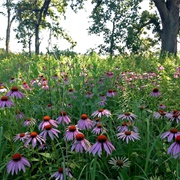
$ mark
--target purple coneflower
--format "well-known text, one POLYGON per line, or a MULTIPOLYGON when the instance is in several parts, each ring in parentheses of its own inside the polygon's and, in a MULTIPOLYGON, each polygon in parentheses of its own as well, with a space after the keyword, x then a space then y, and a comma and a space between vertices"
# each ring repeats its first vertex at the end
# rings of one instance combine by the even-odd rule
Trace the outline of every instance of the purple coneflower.
POLYGON ((56 74, 55 73, 52 77, 52 79, 58 79, 58 75, 56 74))
POLYGON ((71 122, 71 121, 69 117, 65 111, 61 111, 60 114, 60 116, 55 120, 59 123, 57 124, 63 124, 61 125, 68 124, 71 122))
POLYGON ((106 73, 107 77, 112 78, 114 75, 114 73, 109 71, 106 73))
POLYGON ((88 130, 92 128, 92 122, 88 117, 86 114, 82 114, 81 117, 82 118, 78 121, 78 125, 77 125, 79 129, 84 130, 88 130))
POLYGON ((71 152, 72 151, 75 149, 76 154, 78 152, 82 153, 84 151, 82 150, 89 151, 91 145, 90 144, 88 140, 86 140, 84 134, 80 133, 79 132, 76 136, 76 139, 73 144, 71 148, 71 152))
POLYGON ((97 142, 91 146, 93 147, 90 148, 90 152, 94 155, 97 153, 100 158, 102 150, 103 149, 106 151, 107 155, 110 155, 115 148, 110 141, 108 141, 107 137, 104 135, 99 135, 97 138, 97 142))
POLYGON ((14 141, 15 141, 19 140, 23 142, 28 138, 28 134, 30 133, 27 132, 25 133, 16 134, 15 138, 14 136, 14 141))
POLYGON ((11 83, 15 81, 15 78, 13 76, 10 80, 11 83))
POLYGON ((85 97, 90 98, 92 98, 94 94, 92 92, 88 91, 87 92, 85 96, 85 97))
POLYGON ((35 119, 31 118, 27 118, 23 123, 24 126, 31 126, 35 125, 36 121, 35 119))
POLYGON ((138 132, 138 128, 135 126, 133 126, 132 122, 128 121, 130 122, 122 122, 122 125, 117 127, 118 132, 130 131, 131 130, 137 133, 138 132))
POLYGON ((24 96, 24 94, 18 90, 19 89, 15 86, 13 86, 10 91, 11 92, 7 92, 6 96, 14 97, 22 99, 24 96))
POLYGON ((101 101, 97 103, 99 104, 97 105, 101 106, 105 106, 107 103, 105 101, 101 101))
POLYGON ((111 114, 112 113, 108 110, 102 108, 100 109, 99 109, 92 114, 93 117, 97 116, 100 117, 104 115, 107 117, 109 117, 111 114))
POLYGON ((105 95, 103 94, 101 94, 100 97, 102 101, 106 101, 107 99, 105 95))
POLYGON ((167 108, 166 107, 164 104, 160 104, 158 107, 158 108, 163 109, 167 108))
POLYGON ((166 116, 167 113, 163 111, 165 110, 157 110, 159 111, 155 113, 154 116, 156 119, 167 117, 166 116))
POLYGON ((36 133, 38 132, 31 132, 28 136, 28 138, 25 143, 25 146, 29 145, 29 144, 32 140, 32 146, 34 149, 37 144, 37 142, 39 142, 41 146, 44 142, 45 144, 45 140, 44 140, 42 136, 41 138, 41 136, 36 133))
POLYGON ((72 125, 68 127, 65 133, 64 139, 67 141, 70 141, 75 139, 77 134, 79 133, 79 132, 76 126, 74 125, 72 125))
POLYGON ((12 106, 14 106, 14 104, 10 99, 9 101, 7 96, 3 96, 2 98, 1 96, 0 103, 0 108, 8 107, 9 108, 12 106))
POLYGON ((150 94, 151 96, 156 97, 160 96, 161 94, 158 89, 159 88, 154 88, 152 92, 150 94))
MULTIPOLYGON (((57 179, 55 180, 63 180, 64 178, 63 172, 63 168, 61 167, 59 167, 57 172, 56 172, 51 176, 57 179)), ((66 176, 67 176, 71 178, 73 178, 73 177, 69 169, 70 168, 65 168, 65 172, 66 176)))
POLYGON ((47 90, 49 90, 49 88, 48 84, 43 84, 42 87, 42 89, 47 90))
POLYGON ((180 117, 180 112, 178 110, 174 110, 170 113, 166 113, 168 114, 166 115, 167 117, 170 121, 177 121, 175 122, 179 123, 180 117))
POLYGON ((168 138, 167 139, 168 143, 169 142, 175 138, 179 135, 180 135, 180 131, 179 133, 178 130, 175 128, 171 128, 170 130, 164 133, 159 137, 162 139, 168 138))
POLYGON ((126 119, 130 121, 133 121, 136 117, 136 115, 132 113, 128 112, 125 112, 125 113, 118 116, 118 119, 122 119, 122 120, 126 119))
POLYGON ((19 153, 17 153, 12 156, 12 160, 8 163, 7 167, 7 171, 9 175, 10 171, 13 176, 15 172, 16 175, 18 172, 18 171, 23 170, 25 173, 25 166, 31 167, 29 166, 31 166, 28 160, 24 157, 21 157, 23 156, 19 153))
POLYGON ((24 117, 24 115, 21 111, 17 110, 16 113, 16 120, 23 119, 24 117))
POLYGON ((120 168, 125 168, 130 166, 130 160, 129 162, 128 158, 124 157, 119 158, 121 157, 112 157, 109 161, 108 163, 114 166, 111 167, 117 170, 122 169, 120 168))
POLYGON ((132 131, 125 131, 117 134, 118 139, 122 139, 123 141, 126 140, 127 144, 129 141, 133 141, 134 143, 134 140, 139 140, 140 139, 139 135, 140 134, 132 131))
POLYGON ((38 128, 39 130, 43 130, 45 126, 50 124, 56 127, 58 127, 57 122, 58 121, 52 120, 50 116, 45 116, 44 115, 43 120, 39 125, 38 128))
POLYGON ((30 89, 29 85, 25 82, 23 82, 23 85, 22 85, 25 90, 30 90, 30 89))
POLYGON ((101 124, 97 124, 96 126, 92 131, 93 134, 100 135, 98 134, 106 133, 107 129, 102 126, 104 125, 101 124))
POLYGON ((159 72, 160 71, 164 70, 164 67, 162 65, 158 67, 159 72))
POLYGON ((0 89, 1 94, 3 92, 7 92, 7 89, 2 85, 1 84, 0 89))
POLYGON ((53 128, 51 124, 46 125, 44 126, 44 130, 40 133, 40 137, 41 136, 46 140, 47 135, 49 135, 52 140, 54 140, 54 137, 55 135, 58 139, 58 133, 60 133, 60 131, 56 129, 53 128))
POLYGON ((180 135, 179 135, 175 138, 175 142, 173 143, 172 144, 168 149, 168 152, 167 153, 172 155, 175 159, 180 158, 180 135))
POLYGON ((93 122, 91 123, 93 123, 93 127, 94 127, 98 124, 102 124, 101 123, 100 119, 101 120, 100 118, 95 118, 93 122))
POLYGON ((115 90, 109 89, 106 95, 108 96, 106 97, 113 97, 118 94, 117 93, 115 90))

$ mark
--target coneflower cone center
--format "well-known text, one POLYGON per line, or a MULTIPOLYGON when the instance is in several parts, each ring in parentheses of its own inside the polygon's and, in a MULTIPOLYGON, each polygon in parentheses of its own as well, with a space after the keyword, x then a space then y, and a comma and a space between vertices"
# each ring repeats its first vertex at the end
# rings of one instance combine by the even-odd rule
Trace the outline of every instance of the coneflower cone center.
POLYGON ((113 93, 113 90, 109 89, 111 90, 108 90, 109 93, 113 93))
POLYGON ((159 92, 158 88, 154 88, 153 91, 154 92, 156 93, 159 92))
POLYGON ((25 135, 25 133, 21 133, 20 136, 20 137, 24 137, 25 135))
POLYGON ((125 131, 124 134, 127 135, 131 135, 131 131, 125 131))
POLYGON ((130 116, 131 113, 129 112, 125 112, 124 115, 126 116, 130 116))
POLYGON ((31 132, 30 136, 33 138, 37 137, 38 134, 35 132, 31 132))
POLYGON ((122 167, 124 163, 122 160, 117 160, 116 163, 117 166, 122 167))
POLYGON ((82 134, 77 134, 76 136, 76 140, 79 141, 83 140, 84 139, 84 135, 82 134))
POLYGON ((160 110, 158 111, 160 115, 165 116, 167 114, 162 110, 160 110))
POLYGON ((4 86, 0 86, 0 89, 4 89, 4 86))
POLYGON ((105 110, 102 108, 97 110, 99 111, 97 112, 103 112, 105 110))
POLYGON ((16 153, 18 154, 14 154, 12 157, 12 160, 15 161, 19 161, 21 158, 22 157, 20 153, 16 153))
POLYGON ((51 119, 50 116, 46 116, 42 119, 45 121, 49 121, 51 119))
POLYGON ((171 128, 170 131, 172 133, 177 133, 179 131, 177 129, 173 128, 171 128))
POLYGON ((61 111, 60 114, 62 116, 64 116, 68 114, 64 111, 61 111))
POLYGON ((102 128, 102 124, 97 124, 97 128, 102 128))
POLYGON ((27 121, 31 121, 31 118, 27 118, 27 121))
POLYGON ((69 131, 72 132, 76 131, 76 126, 75 125, 71 125, 70 127, 69 125, 69 131))
POLYGON ((100 135, 97 137, 97 141, 101 143, 103 143, 107 141, 107 137, 104 135, 100 135))
POLYGON ((58 170, 59 173, 63 173, 63 168, 61 167, 59 167, 58 170))
POLYGON ((18 88, 15 86, 11 88, 11 91, 16 92, 14 91, 18 91, 18 88))
POLYGON ((8 97, 6 96, 4 96, 2 97, 1 98, 2 101, 7 101, 8 99, 8 97))
POLYGON ((172 117, 177 118, 179 115, 179 113, 176 113, 172 115, 174 116, 172 117))
POLYGON ((89 117, 85 114, 82 114, 81 117, 81 119, 85 120, 89 117))
POLYGON ((177 136, 175 140, 177 144, 178 143, 180 146, 180 135, 178 136, 177 136))
POLYGON ((95 121, 98 122, 100 121, 100 118, 96 118, 95 121))
POLYGON ((47 130, 51 130, 52 129, 52 125, 49 124, 43 127, 45 128, 43 129, 47 130))

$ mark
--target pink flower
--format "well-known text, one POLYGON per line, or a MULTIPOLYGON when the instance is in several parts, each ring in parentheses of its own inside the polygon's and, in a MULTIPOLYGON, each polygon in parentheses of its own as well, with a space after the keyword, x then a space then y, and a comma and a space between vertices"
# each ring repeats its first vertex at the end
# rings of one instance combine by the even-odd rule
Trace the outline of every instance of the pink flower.
MULTIPOLYGON (((63 180, 64 178, 64 176, 63 171, 64 171, 62 167, 59 167, 57 172, 56 172, 51 176, 57 179, 55 180, 63 180)), ((67 177, 72 178, 73 178, 73 177, 69 169, 70 168, 65 168, 65 173, 67 177)))
POLYGON ((56 129, 53 128, 51 124, 46 125, 44 126, 44 130, 40 133, 40 137, 41 136, 46 140, 48 134, 52 140, 54 140, 54 136, 56 136, 58 139, 58 133, 60 133, 60 131, 56 129))
POLYGON ((168 149, 168 152, 167 153, 172 155, 175 159, 179 158, 180 160, 180 135, 179 135, 175 138, 175 142, 173 143, 172 144, 168 149))
POLYGON ((99 109, 92 114, 93 117, 97 116, 100 117, 104 115, 104 116, 109 117, 111 114, 112 113, 108 110, 102 108, 100 109, 99 109))
POLYGON ((125 132, 121 132, 117 134, 118 139, 122 139, 124 141, 125 139, 127 144, 129 141, 133 141, 134 143, 134 140, 139 140, 140 139, 139 134, 132 131, 123 131, 125 132))
POLYGON ((135 114, 129 112, 125 112, 125 113, 118 116, 118 119, 122 119, 122 120, 126 119, 132 121, 137 117, 135 114))
POLYGON ((152 92, 150 94, 151 96, 156 97, 160 96, 161 94, 158 89, 159 88, 154 88, 152 92))
POLYGON ((35 119, 31 118, 27 118, 23 123, 24 126, 31 126, 35 125, 36 121, 35 119))
POLYGON ((30 90, 30 89, 29 85, 25 82, 23 82, 23 85, 22 85, 25 90, 30 90))
POLYGON ((18 90, 19 89, 15 86, 13 87, 12 87, 10 92, 7 92, 6 96, 14 97, 22 99, 24 96, 24 94, 18 90))
POLYGON ((2 98, 1 96, 0 103, 0 108, 8 107, 9 108, 12 106, 14 106, 14 104, 10 99, 9 101, 7 96, 3 96, 2 98))
POLYGON ((97 138, 97 142, 93 145, 92 146, 90 149, 90 152, 94 155, 97 153, 100 158, 101 154, 101 153, 103 149, 106 151, 107 155, 110 155, 115 148, 112 144, 112 143, 108 141, 107 137, 104 135, 99 135, 97 138))
POLYGON ((86 114, 82 114, 81 117, 82 118, 78 121, 78 125, 77 125, 79 129, 84 130, 86 130, 87 128, 87 130, 92 128, 92 122, 88 117, 86 114))
POLYGON ((66 141, 70 141, 75 139, 77 134, 80 133, 75 125, 70 125, 72 126, 69 126, 66 130, 64 138, 66 141))
POLYGON ((60 114, 60 116, 55 120, 59 123, 57 124, 63 124, 61 125, 68 124, 71 122, 71 121, 69 117, 65 111, 61 111, 60 114))
POLYGON ((160 137, 162 139, 163 139, 167 138, 168 142, 172 141, 174 139, 179 135, 180 135, 180 131, 179 133, 178 130, 176 128, 172 128, 167 132, 163 133, 160 137))
POLYGON ((29 144, 32 140, 32 146, 34 149, 37 144, 37 142, 39 142, 41 146, 44 142, 45 144, 45 140, 44 140, 42 136, 41 138, 41 136, 36 133, 38 132, 31 132, 28 136, 28 137, 25 143, 25 146, 29 145, 29 144))
POLYGON ((101 124, 97 124, 96 126, 92 131, 93 134, 100 135, 98 134, 106 133, 107 129, 102 126, 104 125, 101 124))
POLYGON ((13 176, 15 174, 13 173, 18 174, 18 171, 23 170, 24 173, 25 171, 25 166, 31 167, 29 166, 31 166, 29 162, 26 158, 21 156, 21 154, 17 153, 12 156, 12 160, 8 163, 7 167, 7 171, 9 175, 10 171, 13 176))
POLYGON ((76 140, 74 142, 71 148, 71 150, 72 152, 75 148, 76 154, 78 152, 82 153, 84 151, 82 150, 89 151, 91 145, 90 145, 89 141, 85 139, 84 134, 80 133, 79 132, 76 136, 76 140))
POLYGON ((53 121, 50 116, 45 116, 44 115, 43 120, 39 125, 38 128, 39 130, 43 130, 45 126, 50 124, 56 127, 58 127, 57 123, 54 119, 53 121))
POLYGON ((25 133, 16 134, 15 138, 14 136, 14 141, 15 141, 19 140, 23 142, 28 138, 28 134, 30 133, 27 132, 25 133))

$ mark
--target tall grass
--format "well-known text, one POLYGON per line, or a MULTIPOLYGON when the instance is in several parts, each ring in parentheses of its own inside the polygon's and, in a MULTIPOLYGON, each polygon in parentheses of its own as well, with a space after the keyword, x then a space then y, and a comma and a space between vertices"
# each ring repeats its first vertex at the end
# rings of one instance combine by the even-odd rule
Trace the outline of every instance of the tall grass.
MULTIPOLYGON (((16 105, 10 108, 0 108, 0 179, 4 180, 7 179, 54 179, 51 177, 61 166, 63 169, 70 168, 73 178, 68 177, 65 171, 63 173, 64 179, 90 180, 103 179, 114 180, 118 179, 122 180, 157 179, 179 179, 180 167, 179 160, 168 154, 167 150, 174 141, 174 139, 170 142, 160 138, 161 134, 167 131, 172 127, 177 128, 180 132, 179 122, 171 121, 167 118, 161 119, 157 119, 153 116, 159 109, 159 104, 166 104, 165 112, 169 113, 175 109, 180 110, 179 106, 180 90, 180 78, 174 78, 174 74, 180 64, 179 59, 170 58, 160 59, 154 56, 148 57, 139 57, 133 56, 121 57, 117 57, 112 60, 99 58, 97 55, 68 57, 62 56, 58 60, 50 56, 35 56, 29 57, 19 54, 2 59, 0 64, 1 74, 1 80, 8 92, 13 85, 18 87, 20 91, 26 96, 22 99, 10 98, 16 105), (38 147, 32 148, 31 146, 25 147, 23 142, 13 140, 16 134, 35 131, 40 133, 38 126, 46 115, 50 116, 52 120, 56 120, 60 111, 66 111, 71 120, 71 124, 77 125, 82 114, 86 114, 94 123, 95 119, 91 114, 98 109, 103 108, 111 111, 111 117, 101 117, 101 123, 107 130, 105 134, 116 149, 108 157, 104 150, 100 157, 89 152, 77 153, 70 150, 74 141, 67 142, 63 138, 68 126, 59 124, 57 129, 61 132, 58 137, 52 140, 48 137, 46 141, 46 148, 43 150, 38 147), (133 121, 133 125, 137 127, 140 138, 140 140, 126 142, 117 138, 117 127, 127 120, 118 119, 119 115, 129 111, 137 116, 133 121), (26 172, 21 171, 16 175, 7 174, 7 166, 13 154, 19 152, 29 160, 31 167, 26 169, 26 172), (130 167, 125 167, 115 164, 118 169, 114 169, 109 160, 114 157, 126 157, 130 163, 130 167), (116 96, 112 97, 108 97, 104 106, 99 106, 100 99, 100 95, 104 94, 106 96, 109 89, 116 91, 116 96), (42 76, 46 79, 49 90, 42 89, 42 84, 31 84, 31 80, 35 79, 41 82, 42 76), (24 127, 23 122, 28 118, 32 118, 36 120, 35 125, 24 127), (162 93, 157 97, 152 97, 150 94, 155 87, 162 93), (16 115, 17 110, 21 111, 25 116, 21 119, 16 119, 16 115), (22 87, 24 81, 30 85, 31 90, 26 90, 22 87), (89 90, 93 94, 92 98, 85 97, 89 90), (164 70, 157 70, 160 65, 164 66, 164 70), (108 76, 108 72, 113 72, 112 78, 108 76), (72 93, 68 92, 71 87, 74 91, 72 93), (52 78, 57 73, 58 79, 52 78), (48 108, 48 104, 52 104, 52 108, 48 108), (68 77, 68 84, 64 79, 68 77), (11 78, 15 79, 11 82, 11 78)), ((93 134, 92 130, 83 130, 79 129, 85 136, 92 146, 97 140, 97 135, 93 134)), ((1 97, 7 94, 1 92, 1 97)))

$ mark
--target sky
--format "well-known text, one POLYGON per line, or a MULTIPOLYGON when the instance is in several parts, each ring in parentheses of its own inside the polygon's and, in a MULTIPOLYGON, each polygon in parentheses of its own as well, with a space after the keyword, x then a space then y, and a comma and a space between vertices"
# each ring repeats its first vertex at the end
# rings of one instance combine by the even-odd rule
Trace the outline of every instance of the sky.
MULTIPOLYGON (((89 23, 90 19, 88 17, 91 13, 93 7, 90 1, 89 1, 85 3, 85 7, 82 11, 81 9, 76 15, 70 8, 67 9, 66 14, 66 19, 62 19, 60 22, 60 26, 64 28, 66 31, 72 38, 73 40, 77 42, 77 46, 72 50, 79 53, 86 53, 90 48, 94 48, 98 46, 99 44, 103 43, 103 36, 89 35, 88 32, 89 23)), ((12 52, 21 52, 22 48, 21 44, 17 43, 17 39, 15 37, 15 31, 11 30, 11 39, 10 48, 12 52)), ((0 38, 4 38, 0 42, 0 48, 5 48, 5 42, 6 28, 7 22, 6 24, 7 19, 1 15, 0 16, 1 22, 4 26, 1 26, 0 34, 0 38)), ((51 44, 49 48, 52 50, 52 45, 57 44, 60 50, 62 50, 69 49, 71 45, 65 40, 61 39, 57 40, 56 39, 52 39, 51 44)), ((48 47, 48 40, 49 32, 43 32, 40 37, 42 42, 40 47, 40 51, 45 52, 46 52, 46 48, 48 47)), ((142 6, 143 10, 148 9, 148 6, 149 0, 144 0, 142 4, 142 6)), ((17 25, 16 24, 16 23, 12 24, 12 29, 17 25)), ((2 7, 0 7, 0 12, 2 9, 2 7)), ((1 2, 0 6, 2 6, 1 2)))

